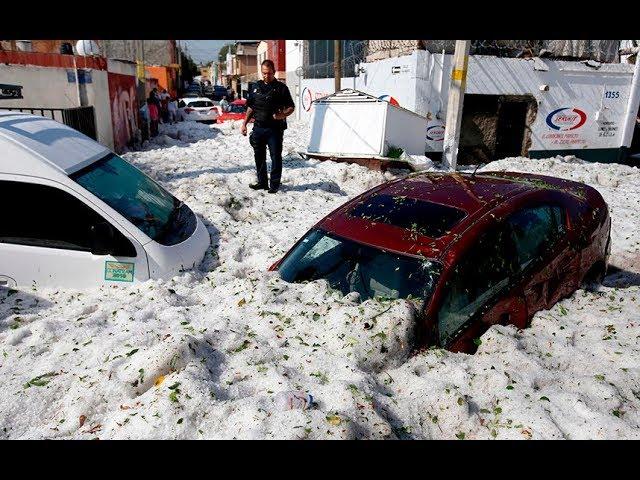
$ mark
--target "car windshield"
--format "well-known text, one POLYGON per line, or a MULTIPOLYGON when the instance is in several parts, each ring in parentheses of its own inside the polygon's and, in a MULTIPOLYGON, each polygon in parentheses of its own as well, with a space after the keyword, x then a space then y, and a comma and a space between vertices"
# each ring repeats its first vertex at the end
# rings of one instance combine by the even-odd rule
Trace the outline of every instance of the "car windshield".
POLYGON ((325 279, 331 287, 345 294, 358 292, 362 301, 377 297, 393 299, 403 298, 422 302, 431 295, 441 272, 441 265, 433 260, 401 255, 365 245, 331 234, 319 229, 312 229, 284 259, 278 269, 283 280, 290 282, 298 282, 325 279))
POLYGON ((121 214, 149 237, 163 245, 174 245, 188 238, 195 231, 196 217, 190 209, 149 177, 115 154, 110 155, 71 175, 72 179, 121 214))
POLYGON ((228 112, 233 113, 245 113, 247 109, 248 108, 244 105, 230 105, 228 111, 228 112))

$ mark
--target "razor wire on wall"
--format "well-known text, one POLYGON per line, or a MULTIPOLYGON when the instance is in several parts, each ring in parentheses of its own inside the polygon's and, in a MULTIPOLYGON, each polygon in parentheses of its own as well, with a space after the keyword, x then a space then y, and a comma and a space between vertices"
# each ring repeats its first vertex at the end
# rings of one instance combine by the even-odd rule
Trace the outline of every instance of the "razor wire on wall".
MULTIPOLYGON (((488 55, 500 57, 521 58, 537 57, 570 60, 593 60, 605 63, 620 62, 619 50, 622 45, 621 40, 471 40, 470 55, 488 55)), ((342 40, 342 77, 357 76, 356 67, 359 63, 410 54, 415 50, 427 50, 433 53, 453 54, 455 49, 455 40, 342 40)), ((304 42, 303 61, 304 78, 332 78, 334 74, 334 40, 309 40, 304 42)))
MULTIPOLYGON (((621 40, 471 40, 470 55, 487 55, 501 57, 519 58, 542 57, 569 60, 593 60, 605 63, 619 62, 619 50, 621 46, 621 40)), ((453 54, 455 49, 455 40, 419 40, 416 48, 423 48, 433 53, 440 53, 444 50, 446 54, 453 54)))
MULTIPOLYGON (((334 75, 334 40, 309 40, 304 42, 303 59, 303 76, 306 78, 332 78, 334 75)), ((369 40, 341 40, 342 44, 341 47, 342 59, 341 64, 343 77, 351 77, 356 74, 355 69, 356 65, 365 61, 367 54, 369 40)))

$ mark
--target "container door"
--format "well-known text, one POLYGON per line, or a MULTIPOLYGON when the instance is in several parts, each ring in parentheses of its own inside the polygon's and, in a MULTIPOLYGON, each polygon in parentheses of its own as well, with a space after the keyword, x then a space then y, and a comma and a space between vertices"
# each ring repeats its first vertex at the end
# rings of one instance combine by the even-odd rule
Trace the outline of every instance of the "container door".
POLYGON ((362 155, 379 156, 384 153, 384 128, 387 102, 348 102, 342 103, 330 102, 315 104, 311 126, 311 135, 308 147, 308 152, 328 155, 333 154, 343 156, 358 156, 362 155))
POLYGON ((128 283, 149 279, 147 259, 144 249, 134 238, 74 192, 59 184, 36 179, 34 184, 22 181, 0 180, 0 190, 12 201, 7 203, 0 217, 0 277, 10 278, 20 287, 44 286, 51 287, 88 288, 104 284, 128 283))

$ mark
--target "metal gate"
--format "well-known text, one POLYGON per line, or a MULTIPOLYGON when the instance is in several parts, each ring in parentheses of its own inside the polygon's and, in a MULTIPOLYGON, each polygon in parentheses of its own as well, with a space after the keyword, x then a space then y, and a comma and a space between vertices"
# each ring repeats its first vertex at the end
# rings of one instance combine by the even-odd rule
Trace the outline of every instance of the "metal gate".
POLYGON ((97 135, 95 121, 95 111, 93 106, 89 106, 69 108, 50 108, 28 107, 8 107, 0 106, 0 109, 24 112, 28 112, 32 114, 38 115, 58 121, 84 134, 97 141, 97 135))

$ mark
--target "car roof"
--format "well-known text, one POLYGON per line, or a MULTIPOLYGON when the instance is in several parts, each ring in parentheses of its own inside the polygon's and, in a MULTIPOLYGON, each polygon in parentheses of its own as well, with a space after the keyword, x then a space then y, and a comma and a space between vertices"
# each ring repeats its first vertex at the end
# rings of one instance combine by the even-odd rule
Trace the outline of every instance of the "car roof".
POLYGON ((42 169, 63 173, 67 176, 87 166, 111 153, 109 149, 80 132, 54 120, 44 117, 20 112, 0 110, 0 149, 4 154, 0 156, 0 172, 27 175, 37 175, 42 174, 42 169), (9 149, 18 153, 20 158, 16 159, 14 155, 6 155, 9 149))
MULTIPOLYGON (((517 196, 538 191, 543 188, 566 192, 584 198, 586 190, 593 188, 577 182, 540 175, 510 172, 485 172, 474 174, 422 172, 380 185, 345 204, 318 223, 318 227, 358 242, 401 253, 439 259, 445 250, 458 240, 463 232, 480 218, 498 206, 517 196), (361 215, 364 206, 370 207, 376 203, 377 195, 394 202, 394 207, 402 204, 403 199, 411 199, 410 205, 429 205, 452 214, 443 214, 454 223, 447 224, 441 235, 428 236, 415 229, 409 229, 395 224, 380 222, 381 217, 361 215)), ((428 219, 423 223, 428 225, 428 219)))

